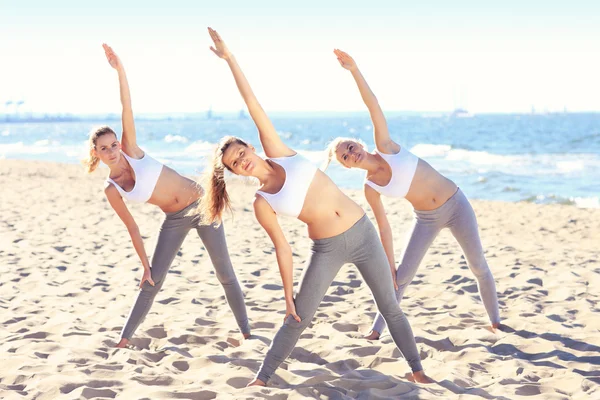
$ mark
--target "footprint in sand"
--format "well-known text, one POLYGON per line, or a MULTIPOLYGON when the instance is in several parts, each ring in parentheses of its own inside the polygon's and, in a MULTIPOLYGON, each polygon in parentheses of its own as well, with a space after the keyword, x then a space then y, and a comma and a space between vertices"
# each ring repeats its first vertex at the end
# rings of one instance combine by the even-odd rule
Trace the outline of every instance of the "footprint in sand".
POLYGON ((169 343, 170 342, 176 345, 189 344, 199 344, 203 345, 208 343, 210 339, 214 341, 215 337, 198 336, 198 335, 187 334, 183 335, 169 339, 169 343))
POLYGON ((173 367, 180 371, 184 372, 188 370, 189 370, 190 367, 188 362, 184 361, 176 361, 172 363, 173 367))
POLYGON ((146 333, 151 337, 155 339, 160 339, 165 338, 167 337, 167 333, 164 328, 165 327, 157 327, 146 330, 146 333))

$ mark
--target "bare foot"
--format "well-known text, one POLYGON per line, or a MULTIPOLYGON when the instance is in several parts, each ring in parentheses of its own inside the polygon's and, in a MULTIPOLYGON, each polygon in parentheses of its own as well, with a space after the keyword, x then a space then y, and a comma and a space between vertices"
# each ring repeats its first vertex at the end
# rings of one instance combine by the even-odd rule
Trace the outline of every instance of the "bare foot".
POLYGON ((243 335, 244 339, 248 339, 251 335, 251 333, 244 333, 243 335))
POLYGON ((423 370, 419 371, 412 373, 415 382, 427 384, 434 383, 436 382, 425 374, 423 370))
POLYGON ((114 346, 117 348, 126 348, 128 345, 129 344, 129 340, 125 338, 123 338, 114 346))
POLYGON ((266 384, 261 380, 256 378, 249 383, 248 383, 247 387, 254 386, 266 386, 266 384))
POLYGON ((364 339, 371 340, 378 340, 380 337, 380 333, 376 331, 372 330, 368 335, 364 336, 364 339))

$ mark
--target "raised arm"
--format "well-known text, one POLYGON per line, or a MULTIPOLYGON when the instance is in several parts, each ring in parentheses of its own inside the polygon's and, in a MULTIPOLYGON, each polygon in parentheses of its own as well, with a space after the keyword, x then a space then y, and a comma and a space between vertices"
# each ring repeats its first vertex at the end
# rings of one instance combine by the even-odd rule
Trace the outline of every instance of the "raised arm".
POLYGON ((105 194, 111 206, 126 226, 135 250, 143 266, 144 272, 139 286, 141 288, 144 282, 147 281, 154 287, 154 283, 151 277, 151 269, 139 229, 133 217, 129 211, 118 191, 111 183, 105 188, 105 194))
POLYGON ((130 92, 129 86, 125 70, 119 58, 109 45, 103 44, 105 54, 109 63, 118 73, 120 92, 120 96, 122 107, 122 120, 123 134, 121 142, 123 151, 132 157, 137 158, 141 158, 144 154, 137 144, 135 127, 130 92))
POLYGON ((395 288, 398 291, 398 287, 396 279, 396 272, 393 242, 393 234, 382 203, 380 194, 368 185, 365 185, 364 189, 366 198, 373 211, 380 233, 380 239, 384 248, 389 264, 392 276, 392 280, 395 288))
POLYGON ((254 209, 257 220, 265 230, 269 236, 275 247, 277 261, 282 280, 286 306, 286 312, 284 320, 290 315, 299 322, 302 321, 296 312, 293 296, 293 261, 291 248, 282 231, 274 211, 265 199, 257 194, 254 203, 254 209))
POLYGON ((264 111, 253 92, 247 80, 235 58, 217 32, 211 28, 207 29, 214 43, 210 48, 217 56, 227 61, 232 73, 239 91, 258 130, 261 143, 267 157, 284 157, 293 155, 296 153, 284 144, 267 115, 264 111))
POLYGON ((374 128, 374 138, 377 149, 383 153, 388 154, 395 154, 400 150, 400 146, 391 139, 388 129, 385 117, 376 97, 369 86, 352 57, 337 48, 334 52, 341 66, 350 71, 353 77, 356 82, 362 98, 369 111, 374 128))

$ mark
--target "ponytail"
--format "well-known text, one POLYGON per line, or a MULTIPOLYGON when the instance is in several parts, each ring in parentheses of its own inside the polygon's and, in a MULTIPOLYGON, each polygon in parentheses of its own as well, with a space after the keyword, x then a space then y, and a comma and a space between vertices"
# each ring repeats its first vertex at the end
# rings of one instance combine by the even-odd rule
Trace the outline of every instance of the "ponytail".
POLYGON ((231 136, 228 136, 223 138, 217 146, 214 153, 211 166, 207 171, 205 179, 207 190, 196 211, 200 214, 202 223, 207 224, 221 224, 223 213, 227 208, 231 214, 233 211, 230 198, 226 188, 225 173, 226 168, 231 171, 227 166, 223 164, 223 155, 227 148, 234 143, 248 146, 246 142, 239 138, 231 136))

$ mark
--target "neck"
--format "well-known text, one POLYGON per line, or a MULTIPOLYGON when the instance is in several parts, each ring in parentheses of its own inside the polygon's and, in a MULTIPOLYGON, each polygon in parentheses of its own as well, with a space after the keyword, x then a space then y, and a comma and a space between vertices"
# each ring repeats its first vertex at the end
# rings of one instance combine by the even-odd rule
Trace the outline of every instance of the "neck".
POLYGON ((359 168, 363 169, 367 171, 369 175, 376 173, 382 166, 383 160, 379 154, 375 153, 369 153, 367 152, 365 157, 359 168))
POLYGON ((275 174, 275 169, 264 159, 262 165, 257 165, 255 169, 255 173, 253 176, 258 179, 260 183, 264 186, 275 174))
POLYGON ((110 173, 109 175, 120 175, 120 173, 128 168, 127 162, 124 156, 121 155, 121 156, 118 163, 111 165, 109 165, 110 173))

